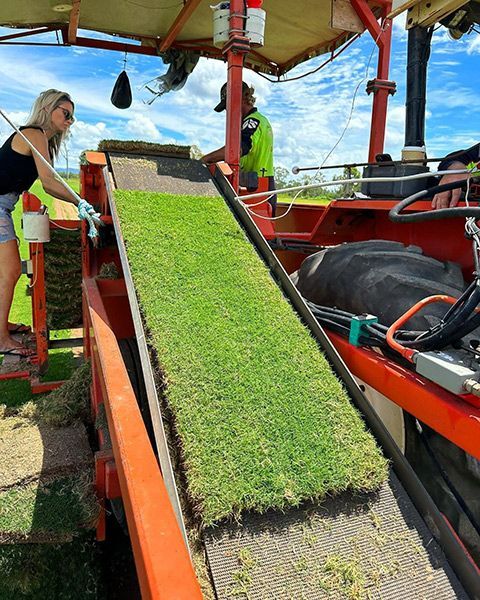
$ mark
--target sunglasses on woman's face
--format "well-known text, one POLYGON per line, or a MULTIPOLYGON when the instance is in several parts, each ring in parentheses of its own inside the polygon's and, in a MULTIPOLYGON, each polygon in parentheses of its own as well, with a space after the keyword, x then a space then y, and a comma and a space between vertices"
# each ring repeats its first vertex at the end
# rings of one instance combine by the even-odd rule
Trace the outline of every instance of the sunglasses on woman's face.
POLYGON ((57 108, 61 109, 63 112, 65 121, 71 121, 72 123, 76 120, 75 119, 72 113, 68 110, 63 107, 59 106, 57 108))

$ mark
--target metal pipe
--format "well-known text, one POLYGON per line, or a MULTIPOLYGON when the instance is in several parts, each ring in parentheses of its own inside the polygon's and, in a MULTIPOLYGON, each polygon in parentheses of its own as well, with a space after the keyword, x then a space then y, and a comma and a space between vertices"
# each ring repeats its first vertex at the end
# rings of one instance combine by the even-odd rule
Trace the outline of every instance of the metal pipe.
POLYGON ((430 54, 430 43, 432 34, 430 30, 418 26, 409 30, 408 35, 408 47, 406 93, 405 147, 423 147, 425 144, 425 116, 426 94, 427 67, 430 54))
POLYGON ((322 166, 302 167, 296 166, 292 167, 292 173, 297 174, 302 171, 321 170, 343 168, 352 168, 368 166, 392 166, 402 164, 419 164, 419 162, 425 163, 440 162, 446 157, 440 157, 438 158, 426 158, 419 161, 419 159, 405 159, 376 162, 349 163, 345 164, 331 165, 322 166))

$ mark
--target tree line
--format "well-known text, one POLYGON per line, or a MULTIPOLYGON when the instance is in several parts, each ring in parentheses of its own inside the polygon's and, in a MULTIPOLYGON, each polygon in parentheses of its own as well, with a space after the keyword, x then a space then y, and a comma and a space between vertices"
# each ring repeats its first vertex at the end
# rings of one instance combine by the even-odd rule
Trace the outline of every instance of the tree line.
MULTIPOLYGON (((305 173, 297 175, 293 175, 289 170, 283 167, 276 167, 274 171, 275 173, 275 184, 277 189, 312 184, 331 180, 336 181, 347 179, 353 179, 361 177, 360 171, 354 167, 344 167, 341 174, 330 176, 329 171, 324 172, 320 171, 314 172, 310 175, 305 173)), ((305 190, 300 194, 304 197, 315 198, 333 199, 337 197, 350 197, 352 193, 360 190, 360 184, 341 184, 326 188, 314 188, 305 190)))

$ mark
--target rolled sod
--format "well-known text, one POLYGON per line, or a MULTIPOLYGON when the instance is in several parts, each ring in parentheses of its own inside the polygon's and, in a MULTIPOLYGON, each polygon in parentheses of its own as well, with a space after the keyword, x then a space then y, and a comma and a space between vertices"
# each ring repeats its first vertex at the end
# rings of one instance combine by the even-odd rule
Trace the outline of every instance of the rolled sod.
POLYGON ((309 499, 317 499, 349 489, 363 491, 376 489, 387 476, 386 462, 312 336, 298 318, 221 197, 200 198, 118 190, 115 197, 129 261, 151 346, 155 349, 164 384, 163 393, 173 415, 191 506, 205 525, 247 510, 282 509, 309 499))

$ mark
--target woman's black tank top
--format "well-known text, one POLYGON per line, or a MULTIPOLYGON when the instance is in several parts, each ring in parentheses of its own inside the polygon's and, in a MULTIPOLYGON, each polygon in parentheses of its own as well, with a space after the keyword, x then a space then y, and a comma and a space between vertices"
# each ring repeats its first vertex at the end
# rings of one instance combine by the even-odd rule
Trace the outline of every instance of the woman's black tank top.
MULTIPOLYGON (((22 155, 12 149, 11 144, 15 133, 13 133, 6 141, 0 149, 0 194, 5 194, 13 192, 19 194, 29 189, 38 177, 38 173, 33 156, 22 155)), ((30 129, 38 129, 44 131, 39 127, 33 126, 31 127, 20 127, 19 130, 30 129)))

